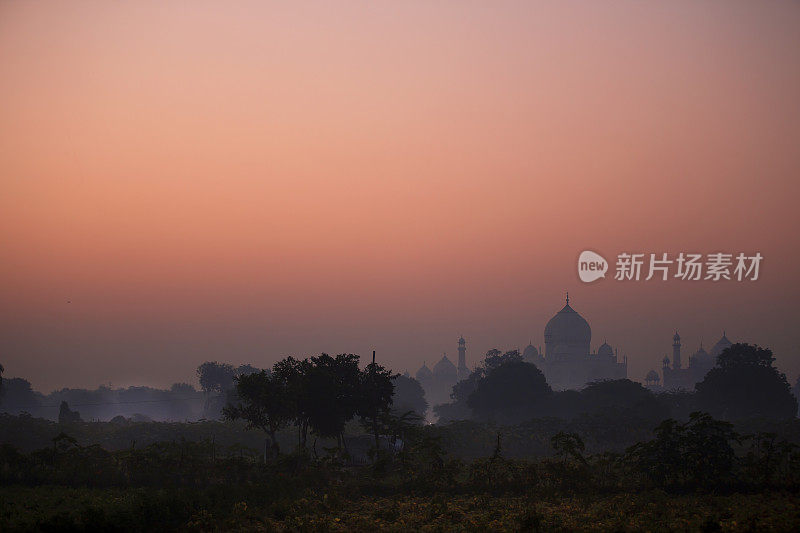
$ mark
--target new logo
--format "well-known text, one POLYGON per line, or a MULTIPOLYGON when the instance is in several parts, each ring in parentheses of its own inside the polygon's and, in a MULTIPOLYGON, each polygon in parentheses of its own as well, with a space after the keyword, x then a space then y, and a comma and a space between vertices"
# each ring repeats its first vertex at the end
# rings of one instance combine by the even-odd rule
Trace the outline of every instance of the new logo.
POLYGON ((603 257, 596 253, 588 250, 581 253, 578 260, 578 274, 582 282, 589 283, 604 277, 608 269, 608 263, 603 257))

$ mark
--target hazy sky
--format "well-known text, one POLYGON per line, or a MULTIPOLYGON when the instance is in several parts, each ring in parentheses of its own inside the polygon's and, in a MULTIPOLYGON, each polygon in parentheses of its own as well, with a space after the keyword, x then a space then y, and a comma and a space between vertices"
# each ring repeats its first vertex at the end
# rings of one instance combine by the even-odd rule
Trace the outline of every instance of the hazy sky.
POLYGON ((458 334, 465 335, 471 365, 488 349, 544 345, 543 328, 570 290, 572 306, 592 324, 594 348, 605 339, 629 357, 629 376, 640 380, 669 350, 676 327, 685 341, 684 361, 702 340, 708 348, 722 335, 771 347, 792 382, 800 371, 800 239, 800 5, 796 2, 194 2, 0 3, 0 360, 9 376, 27 377, 41 391, 68 386, 151 384, 193 380, 195 366, 208 359, 267 366, 285 355, 378 351, 379 360, 402 372, 455 353, 458 334), (584 248, 612 256, 620 252, 761 252, 765 259, 757 282, 579 282, 574 264, 584 248))

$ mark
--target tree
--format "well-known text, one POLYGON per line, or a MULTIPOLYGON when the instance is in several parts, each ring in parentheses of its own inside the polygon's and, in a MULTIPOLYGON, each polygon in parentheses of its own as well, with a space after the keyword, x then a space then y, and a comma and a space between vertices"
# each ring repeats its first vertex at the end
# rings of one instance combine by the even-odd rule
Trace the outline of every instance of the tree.
POLYGON ((528 417, 535 406, 550 395, 552 391, 540 370, 534 364, 512 360, 504 363, 490 371, 478 384, 477 389, 469 396, 467 403, 476 416, 493 420, 498 418, 508 422, 518 422, 528 417))
POLYGON ((292 418, 298 428, 298 447, 301 452, 305 452, 311 407, 311 401, 309 392, 308 377, 311 363, 308 359, 300 360, 290 356, 278 362, 273 366, 273 375, 283 381, 286 385, 288 398, 292 405, 292 418))
POLYGON ((38 412, 42 402, 42 395, 32 389, 31 383, 22 378, 7 378, 3 380, 3 395, 2 410, 9 413, 30 412, 38 412))
POLYGON ((563 464, 571 459, 578 463, 585 464, 586 460, 583 455, 585 448, 584 442, 578 434, 561 431, 551 437, 551 444, 557 455, 561 457, 563 464))
POLYGON ((371 428, 375 441, 376 454, 378 454, 380 429, 385 425, 381 422, 388 419, 390 412, 394 390, 391 371, 372 361, 360 374, 360 400, 358 406, 357 413, 365 424, 371 428))
POLYGON ((293 404, 288 392, 287 383, 280 378, 270 374, 265 370, 255 373, 243 374, 235 379, 238 402, 228 404, 223 410, 224 417, 228 420, 242 419, 246 421, 248 429, 260 429, 269 435, 274 455, 278 456, 280 452, 276 432, 287 424, 293 415, 293 404))
POLYGON ((287 392, 293 406, 292 417, 298 427, 299 447, 301 451, 306 451, 308 430, 312 430, 314 434, 324 437, 335 437, 341 446, 343 431, 347 421, 354 417, 359 404, 359 356, 352 354, 340 354, 335 357, 323 353, 319 356, 301 360, 289 356, 274 365, 272 373, 287 383, 287 392))
POLYGON ((409 412, 415 413, 420 419, 424 419, 428 406, 424 393, 424 390, 416 379, 397 374, 392 380, 394 387, 394 392, 392 400, 392 413, 397 416, 401 416, 409 412))
POLYGON ((797 379, 795 384, 792 390, 793 394, 800 404, 800 375, 797 379))
POLYGON ((58 420, 59 424, 64 424, 83 421, 82 420, 78 411, 72 411, 66 401, 62 401, 60 405, 59 414, 58 420))
POLYGON ((233 380, 235 376, 235 372, 233 366, 227 363, 221 363, 214 361, 210 361, 202 363, 197 369, 197 373, 201 388, 204 392, 209 393, 215 392, 221 393, 232 388, 234 384, 233 380))
MULTIPOLYGON (((249 364, 242 364, 235 369, 235 376, 240 376, 248 374, 257 373, 261 371, 261 369, 255 367, 249 364)), ((268 369, 264 369, 268 374, 272 372, 268 369)))
POLYGON ((493 349, 486 352, 484 359, 470 374, 467 378, 458 382, 454 385, 450 396, 454 401, 449 404, 434 405, 433 412, 442 420, 454 420, 470 418, 471 410, 467 403, 469 396, 478 388, 478 384, 485 378, 488 373, 507 362, 522 362, 522 357, 516 349, 504 353, 497 349, 493 349))
POLYGON ((784 419, 794 418, 797 412, 798 405, 785 375, 772 365, 775 360, 771 350, 743 343, 736 343, 725 350, 718 356, 717 364, 696 387, 697 404, 700 409, 722 419, 729 420, 757 417, 784 419))
POLYGON ((182 395, 186 396, 197 393, 193 385, 186 383, 173 383, 170 388, 170 392, 177 395, 182 395))
POLYGON ((601 412, 605 413, 614 412, 618 413, 623 412, 634 414, 643 418, 661 420, 669 415, 668 411, 657 399, 654 394, 639 383, 626 379, 596 381, 589 384, 580 392, 584 412, 591 413, 601 412))
POLYGON ((309 425, 313 432, 319 436, 341 439, 346 423, 355 416, 359 402, 359 357, 354 354, 340 354, 335 357, 323 353, 319 357, 311 357, 311 365, 307 367, 306 384, 306 407, 309 425))
POLYGON ((214 416, 218 416, 221 406, 219 403, 220 398, 234 387, 234 383, 235 371, 232 365, 225 363, 221 363, 214 361, 210 361, 202 363, 197 369, 197 373, 201 388, 206 396, 206 400, 204 408, 207 415, 212 412, 212 403, 213 407, 214 416), (216 400, 212 400, 212 394, 216 394, 216 400))
POLYGON ((732 424, 714 419, 706 413, 693 412, 688 422, 682 424, 672 419, 665 420, 655 430, 656 437, 652 441, 636 444, 627 450, 625 457, 662 488, 717 487, 723 482, 730 479, 735 460, 735 455, 732 443, 738 440, 738 435, 734 432, 732 424))

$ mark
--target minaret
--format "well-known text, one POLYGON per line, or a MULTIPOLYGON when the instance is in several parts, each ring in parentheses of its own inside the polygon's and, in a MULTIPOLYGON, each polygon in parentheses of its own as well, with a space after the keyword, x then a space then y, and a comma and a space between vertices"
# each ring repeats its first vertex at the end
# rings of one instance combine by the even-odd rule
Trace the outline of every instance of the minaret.
POLYGON ((681 348, 680 337, 676 330, 676 332, 673 338, 673 368, 677 369, 681 369, 681 356, 680 352, 681 348))
POLYGON ((466 357, 465 359, 466 350, 465 339, 461 335, 458 341, 458 381, 463 380, 468 378, 470 373, 466 365, 466 357))

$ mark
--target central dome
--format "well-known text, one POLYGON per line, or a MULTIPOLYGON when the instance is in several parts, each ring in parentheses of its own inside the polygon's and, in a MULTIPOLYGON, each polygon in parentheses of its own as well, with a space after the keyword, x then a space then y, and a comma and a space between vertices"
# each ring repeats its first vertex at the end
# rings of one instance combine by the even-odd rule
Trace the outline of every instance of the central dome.
POLYGON ((573 345, 579 344, 588 346, 591 340, 591 329, 587 321, 579 314, 570 307, 568 302, 546 325, 544 333, 546 343, 556 345, 560 344, 573 345))
POLYGON ((433 370, 433 374, 437 376, 442 376, 449 377, 452 375, 456 375, 457 369, 455 365, 444 355, 441 360, 434 365, 433 370))

